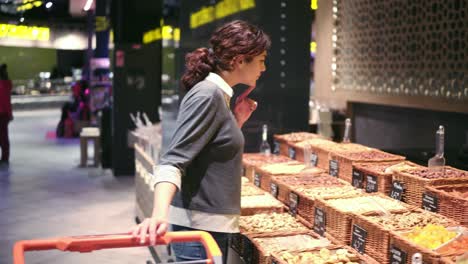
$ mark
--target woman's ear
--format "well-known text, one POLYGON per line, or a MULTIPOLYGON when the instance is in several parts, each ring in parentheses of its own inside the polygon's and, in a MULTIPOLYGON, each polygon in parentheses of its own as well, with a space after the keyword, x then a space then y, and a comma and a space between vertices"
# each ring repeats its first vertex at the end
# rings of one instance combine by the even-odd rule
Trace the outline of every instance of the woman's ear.
POLYGON ((240 55, 238 55, 233 58, 231 66, 234 68, 234 67, 243 65, 244 61, 244 56, 240 55))

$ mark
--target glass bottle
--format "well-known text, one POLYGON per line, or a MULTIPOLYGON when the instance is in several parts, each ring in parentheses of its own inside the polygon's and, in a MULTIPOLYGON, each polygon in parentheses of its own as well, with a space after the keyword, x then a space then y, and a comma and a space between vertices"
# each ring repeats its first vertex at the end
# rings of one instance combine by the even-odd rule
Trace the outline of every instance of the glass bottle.
POLYGON ((268 133, 268 129, 266 124, 263 125, 262 134, 262 141, 260 147, 260 153, 262 153, 266 155, 270 155, 271 153, 271 148, 267 140, 268 133))

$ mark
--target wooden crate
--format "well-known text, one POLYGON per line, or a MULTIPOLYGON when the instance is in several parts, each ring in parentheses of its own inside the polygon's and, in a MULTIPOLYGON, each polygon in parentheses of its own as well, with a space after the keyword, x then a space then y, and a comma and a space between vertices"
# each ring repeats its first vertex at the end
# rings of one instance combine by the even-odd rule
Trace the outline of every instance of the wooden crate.
POLYGON ((427 186, 435 186, 451 184, 457 184, 468 183, 468 171, 463 171, 449 166, 445 166, 445 175, 443 172, 431 171, 431 169, 425 167, 396 171, 393 176, 393 180, 398 182, 404 187, 403 201, 409 204, 420 208, 422 205, 422 198, 427 186), (428 178, 424 175, 433 175, 435 178, 428 178), (443 174, 446 178, 442 178, 443 174))
POLYGON ((364 189, 367 192, 372 192, 376 190, 381 193, 389 195, 392 187, 392 182, 394 171, 414 167, 421 167, 420 165, 407 161, 391 161, 389 162, 367 162, 361 163, 357 162, 352 164, 353 167, 351 184, 355 187, 364 189))
POLYGON ((332 152, 329 155, 330 164, 329 165, 329 172, 332 176, 336 176, 352 184, 353 163, 361 163, 393 161, 401 161, 405 160, 405 157, 388 153, 376 149, 372 149, 368 148, 370 149, 359 151, 359 150, 354 152, 350 151, 344 151, 340 150, 332 152))

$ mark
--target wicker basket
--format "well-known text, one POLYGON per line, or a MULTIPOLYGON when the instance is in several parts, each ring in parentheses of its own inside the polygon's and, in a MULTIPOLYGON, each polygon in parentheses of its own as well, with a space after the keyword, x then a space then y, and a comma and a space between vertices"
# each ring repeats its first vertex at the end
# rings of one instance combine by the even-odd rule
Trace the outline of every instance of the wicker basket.
POLYGON ((435 173, 430 171, 430 169, 425 167, 405 170, 401 171, 396 171, 393 177, 393 181, 397 181, 401 183, 404 188, 403 201, 411 205, 418 207, 422 207, 422 198, 425 191, 426 186, 435 186, 453 184, 457 184, 468 183, 468 172, 460 170, 447 166, 445 166, 445 171, 452 173, 455 175, 459 175, 461 177, 440 178, 430 179, 419 176, 429 173, 435 173))
MULTIPOLYGON (((370 256, 363 255, 359 253, 350 247, 348 246, 331 246, 326 248, 333 252, 334 252, 339 249, 345 249, 349 252, 355 255, 355 258, 350 259, 351 261, 356 262, 362 264, 379 264, 377 261, 369 257, 370 256)), ((272 262, 270 263, 275 264, 289 264, 288 262, 283 260, 281 256, 282 254, 287 252, 281 252, 279 253, 273 253, 271 257, 272 262)), ((292 255, 310 252, 310 253, 314 253, 318 254, 320 252, 320 248, 315 250, 310 250, 292 251, 288 251, 288 253, 292 254, 292 255)), ((339 263, 343 263, 345 262, 341 262, 339 263)))
POLYGON ((285 156, 271 155, 267 156, 263 154, 257 153, 244 153, 243 156, 242 160, 243 166, 242 172, 243 176, 247 177, 249 180, 253 182, 254 174, 254 168, 262 166, 268 164, 281 163, 285 162, 289 162, 294 161, 285 156))
MULTIPOLYGON (((297 210, 299 215, 303 217, 307 222, 314 223, 315 215, 315 203, 316 199, 321 199, 323 200, 339 198, 350 198, 355 197, 361 195, 360 192, 352 192, 345 194, 337 194, 321 195, 314 197, 309 196, 305 192, 297 190, 299 191, 294 191, 298 196, 299 201, 297 210)), ((306 186, 306 188, 314 189, 315 188, 323 188, 324 186, 311 186, 313 187, 306 186)), ((340 187, 338 186, 325 186, 331 190, 335 187, 340 187)), ((350 188, 352 187, 348 185, 341 185, 343 186, 347 186, 350 188)))
POLYGON ((416 253, 421 253, 423 259, 423 263, 430 264, 437 264, 441 262, 441 256, 432 250, 426 249, 415 244, 410 241, 403 236, 398 232, 394 231, 390 231, 390 247, 395 247, 407 254, 406 264, 411 264, 411 257, 416 253))
MULTIPOLYGON (((390 231, 395 231, 378 223, 372 221, 367 217, 372 216, 382 216, 374 212, 370 213, 362 214, 363 215, 354 214, 352 221, 352 225, 357 225, 366 230, 367 232, 366 242, 365 249, 366 254, 370 256, 381 263, 390 263, 389 249, 390 239, 390 231)), ((413 208, 409 211, 424 214, 428 217, 439 219, 442 216, 417 208, 413 208)), ((454 226, 459 224, 445 217, 445 227, 454 226)), ((401 215, 400 213, 393 215, 401 215)))
MULTIPOLYGON (((309 231, 307 232, 286 233, 282 234, 267 234, 247 235, 247 238, 251 241, 254 248, 252 252, 253 254, 251 263, 266 264, 270 264, 272 255, 273 254, 278 252, 270 252, 263 248, 261 244, 256 240, 263 238, 286 237, 292 237, 298 235, 306 235, 311 237, 315 239, 324 239, 314 233, 309 231)), ((322 247, 315 247, 309 248, 303 250, 313 250, 322 247)), ((328 247, 331 245, 331 241, 328 241, 329 245, 324 245, 323 247, 328 247)))
POLYGON ((241 215, 243 216, 247 216, 256 214, 267 213, 284 213, 286 209, 285 205, 282 204, 277 201, 274 197, 267 193, 266 193, 262 195, 255 195, 243 197, 241 197, 241 200, 244 199, 259 199, 267 197, 276 202, 275 204, 258 206, 243 206, 241 201, 241 215))
POLYGON ((316 138, 324 138, 321 136, 313 133, 305 132, 295 132, 291 133, 285 134, 278 135, 280 134, 275 134, 274 136, 275 144, 279 144, 279 153, 280 155, 289 156, 289 148, 293 146, 293 144, 299 142, 316 138))
POLYGON ((436 186, 426 186, 426 190, 438 199, 438 213, 442 215, 446 216, 459 222, 463 225, 468 227, 468 198, 463 198, 452 194, 449 192, 456 191, 463 191, 468 192, 468 182, 463 184, 459 184, 436 186))
MULTIPOLYGON (((369 149, 367 150, 353 152, 349 151, 343 151, 339 150, 334 152, 331 152, 329 156, 330 164, 330 168, 332 163, 332 162, 336 162, 338 167, 338 171, 337 173, 338 177, 352 184, 353 163, 373 162, 396 161, 401 161, 405 160, 405 157, 392 154, 388 153, 375 149, 369 149)), ((328 169, 331 170, 331 168, 328 169)), ((329 173, 332 174, 332 172, 329 173)))
POLYGON ((388 195, 390 194, 392 186, 392 178, 394 171, 414 167, 421 167, 420 165, 407 161, 392 161, 390 162, 383 162, 357 163, 353 163, 353 174, 351 182, 352 185, 357 188, 363 188, 368 192, 372 192, 373 189, 377 189, 378 192, 388 195), (360 187, 354 181, 354 174, 360 175, 362 178, 362 186, 360 187), (372 183, 368 182, 368 177, 375 177, 376 187, 371 187, 372 183))
POLYGON ((318 175, 305 176, 301 175, 286 175, 288 176, 281 175, 273 176, 271 179, 271 185, 276 185, 277 191, 277 196, 276 198, 282 202, 287 204, 289 200, 289 195, 291 191, 297 190, 298 187, 304 187, 327 186, 342 186, 348 184, 341 180, 331 176, 325 173, 322 173, 318 175))
POLYGON ((259 184, 259 187, 268 192, 271 190, 271 179, 275 176, 280 177, 297 175, 295 176, 302 176, 300 175, 307 176, 318 175, 324 172, 322 169, 316 168, 308 168, 303 164, 299 162, 293 161, 294 162, 283 163, 285 169, 284 171, 271 169, 271 166, 276 166, 280 164, 270 164, 266 166, 258 167, 254 169, 254 177, 253 181, 255 185, 259 184), (286 174, 285 171, 288 166, 292 168, 291 173, 286 174))
MULTIPOLYGON (((356 213, 346 212, 334 207, 330 202, 336 199, 315 199, 315 207, 323 210, 326 215, 326 233, 330 235, 340 242, 346 245, 349 245, 351 238, 351 226, 352 220, 355 214, 356 213)), ((398 204, 402 209, 388 210, 386 211, 390 212, 403 212, 408 210, 408 207, 402 203, 398 204)), ((365 196, 373 196, 382 198, 390 201, 391 198, 378 193, 368 194, 365 196)), ((358 197, 344 198, 345 199, 350 199, 349 203, 358 202, 351 199, 358 199, 364 195, 362 195, 358 197)), ((369 213, 374 211, 367 211, 360 214, 369 213)), ((379 213, 379 209, 377 209, 373 212, 379 213)))

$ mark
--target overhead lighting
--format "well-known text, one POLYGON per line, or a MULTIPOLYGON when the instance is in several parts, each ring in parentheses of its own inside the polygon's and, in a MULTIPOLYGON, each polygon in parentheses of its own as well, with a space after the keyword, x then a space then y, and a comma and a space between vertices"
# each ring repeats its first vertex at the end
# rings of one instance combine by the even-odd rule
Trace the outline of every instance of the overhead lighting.
POLYGON ((23 18, 25 17, 21 17, 19 21, 22 23, 22 21, 23 23, 25 19, 23 18))
POLYGON ((93 0, 87 0, 85 6, 83 8, 84 11, 89 11, 93 3, 93 0))
POLYGON ((51 2, 47 2, 45 6, 47 9, 51 8, 53 5, 53 3, 51 2))

